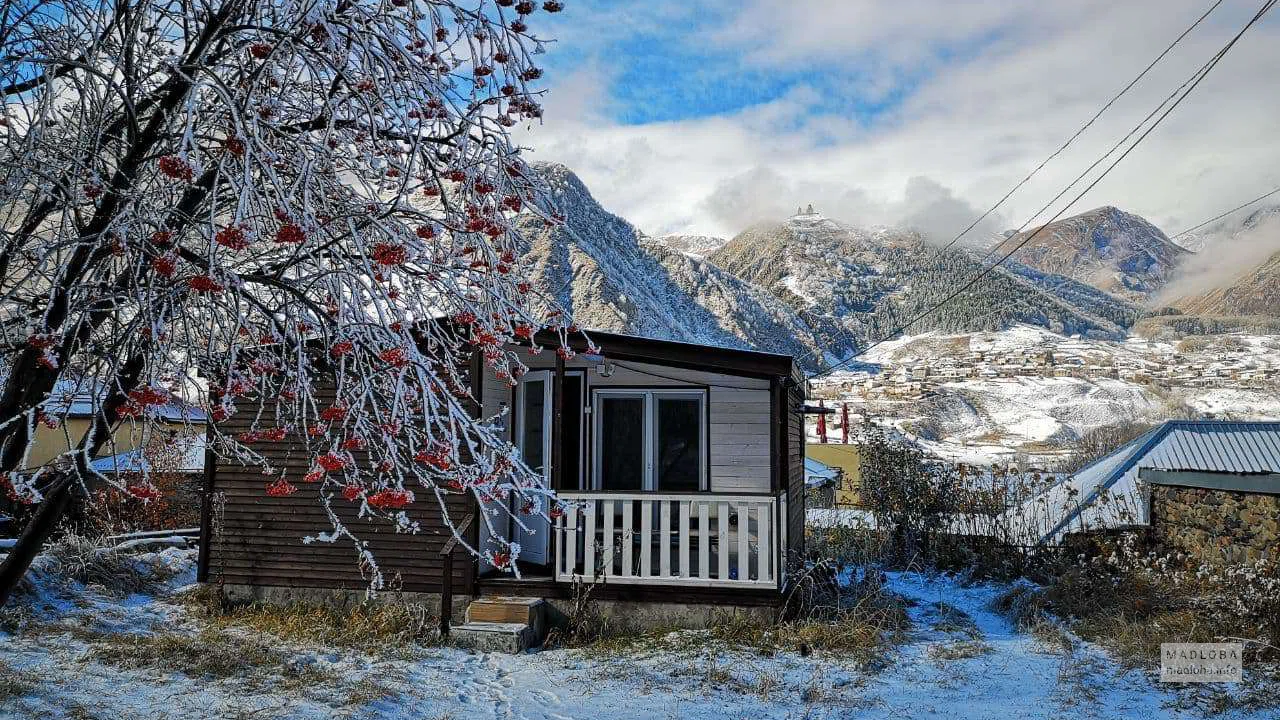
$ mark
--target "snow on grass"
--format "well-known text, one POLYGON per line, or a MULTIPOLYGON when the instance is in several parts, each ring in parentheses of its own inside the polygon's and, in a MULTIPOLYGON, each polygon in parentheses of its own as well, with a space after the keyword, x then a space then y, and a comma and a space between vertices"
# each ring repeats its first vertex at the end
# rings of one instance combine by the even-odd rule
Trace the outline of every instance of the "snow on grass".
POLYGON ((154 593, 119 594, 41 573, 32 592, 5 610, 0 632, 0 718, 56 717, 167 718, 503 718, 524 719, 611 718, 664 719, 897 717, 904 718, 1101 718, 1200 717, 1173 707, 1174 691, 1153 685, 1143 672, 1122 670, 1099 651, 1081 643, 1069 652, 1044 646, 989 608, 1005 586, 963 584, 955 580, 910 573, 889 573, 887 589, 907 598, 912 628, 902 643, 869 662, 828 654, 734 648, 687 630, 631 646, 558 650, 512 656, 417 645, 384 653, 277 639, 262 633, 215 625, 179 596, 193 580, 194 550, 170 549, 135 556, 136 569, 155 580, 154 593))

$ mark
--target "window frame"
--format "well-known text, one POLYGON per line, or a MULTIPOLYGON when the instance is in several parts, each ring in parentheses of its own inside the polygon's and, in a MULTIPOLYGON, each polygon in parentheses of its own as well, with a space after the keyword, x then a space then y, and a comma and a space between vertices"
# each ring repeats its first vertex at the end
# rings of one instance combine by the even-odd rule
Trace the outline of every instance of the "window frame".
POLYGON ((710 491, 710 467, 709 388, 702 386, 596 386, 590 388, 590 406, 591 465, 589 483, 592 491, 613 492, 603 488, 601 453, 604 449, 600 441, 604 416, 601 400, 608 398, 643 398, 644 431, 643 444, 645 466, 642 475, 642 489, 635 492, 666 494, 676 494, 692 492, 704 493, 710 491), (697 491, 663 491, 658 488, 657 461, 658 401, 662 398, 697 400, 699 405, 699 487, 697 491))

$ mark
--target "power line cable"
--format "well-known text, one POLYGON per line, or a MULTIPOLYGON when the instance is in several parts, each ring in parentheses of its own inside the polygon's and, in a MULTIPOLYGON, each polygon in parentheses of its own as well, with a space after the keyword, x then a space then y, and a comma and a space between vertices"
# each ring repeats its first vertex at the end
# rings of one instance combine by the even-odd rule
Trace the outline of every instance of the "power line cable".
MULTIPOLYGON (((1155 67, 1188 35, 1222 4, 1223 0, 1217 0, 1210 7, 1156 56, 1148 65, 1113 96, 1080 128, 1009 190, 997 201, 942 247, 938 248, 926 264, 930 265, 938 260, 944 253, 1000 207, 1016 192, 1050 162, 1056 158, 1095 123, 1098 119, 1155 67)), ((837 326, 844 338, 853 342, 856 348, 856 339, 852 337, 843 323, 836 322, 837 326)), ((815 347, 798 360, 802 362, 819 353, 820 349, 815 347)))
MULTIPOLYGON (((1186 88, 1182 93, 1125 151, 1103 170, 1101 174, 1064 206, 1047 222, 1038 227, 993 264, 983 269, 980 273, 957 289, 946 295, 942 300, 914 316, 909 320, 851 357, 823 371, 810 376, 810 380, 829 375, 875 347, 893 337, 963 293, 999 266, 1056 220, 1098 184, 1171 114, 1199 85, 1246 32, 1264 16, 1279 0, 1268 0, 1241 30, 1182 86, 1186 88)), ((1168 103, 1167 98, 1156 110, 1168 103)), ((1114 148, 1102 157, 1107 157, 1113 152, 1114 148)), ((1145 117, 1139 127, 1147 121, 1145 117)))
POLYGON ((1262 195, 1196 225, 1179 232, 1168 239, 1172 240, 1187 235, 1205 226, 1222 219, 1234 213, 1269 197, 1280 193, 1280 187, 1278 187, 1262 195))
POLYGON ((1086 131, 1109 109, 1155 67, 1160 62, 1189 34, 1197 27, 1216 9, 1220 6, 1223 0, 1218 0, 1179 35, 1153 60, 1148 65, 1105 104, 1082 126, 1059 147, 1033 169, 994 204, 940 249, 939 253, 951 247, 997 209, 1044 167, 1063 152, 1086 131))

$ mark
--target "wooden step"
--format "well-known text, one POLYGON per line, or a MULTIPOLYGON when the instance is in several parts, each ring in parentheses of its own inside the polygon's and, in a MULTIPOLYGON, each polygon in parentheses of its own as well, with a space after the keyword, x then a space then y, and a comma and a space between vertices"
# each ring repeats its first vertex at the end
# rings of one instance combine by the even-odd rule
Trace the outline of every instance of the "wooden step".
POLYGON ((476 599, 470 603, 466 615, 467 622, 518 623, 534 625, 544 601, 540 598, 490 596, 476 599))
POLYGON ((542 598, 499 596, 490 596, 472 600, 466 611, 466 624, 455 627, 452 633, 459 644, 487 651, 518 652, 541 645, 546 636, 547 629, 548 605, 542 598))

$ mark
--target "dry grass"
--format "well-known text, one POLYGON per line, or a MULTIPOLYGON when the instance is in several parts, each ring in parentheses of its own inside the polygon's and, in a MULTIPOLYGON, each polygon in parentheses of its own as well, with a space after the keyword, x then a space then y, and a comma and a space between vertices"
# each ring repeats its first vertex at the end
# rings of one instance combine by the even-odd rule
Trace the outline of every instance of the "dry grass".
POLYGON ((1076 644, 1070 633, 1047 612, 1048 601, 1044 592, 1031 586, 1018 584, 1014 586, 995 599, 993 609, 1008 616, 1018 630, 1029 633, 1047 649, 1056 653, 1069 654, 1073 652, 1076 644))
POLYGON ((962 640, 953 642, 932 644, 928 647, 927 654, 933 661, 942 662, 975 658, 985 655, 993 651, 992 647, 983 641, 973 640, 962 640))
POLYGON ((135 552, 102 547, 102 540, 79 535, 71 534, 62 537, 50 544, 42 554, 45 571, 64 579, 99 588, 111 595, 124 596, 134 593, 157 591, 172 577, 164 568, 145 567, 134 561, 135 552))
POLYGON ((202 587, 184 596, 188 604, 199 608, 214 627, 265 634, 295 643, 356 649, 368 652, 409 654, 415 646, 439 643, 439 616, 426 605, 405 602, 394 598, 345 607, 316 603, 273 604, 261 603, 230 605, 222 601, 216 587, 202 587))
POLYGON ((37 678, 31 673, 14 667, 0 658, 0 705, 19 699, 33 692, 39 685, 37 678))
POLYGON ((102 634, 86 658, 125 669, 155 669, 180 672, 192 678, 209 678, 220 680, 231 678, 260 676, 265 669, 286 666, 287 655, 258 638, 223 632, 208 628, 197 634, 165 633, 148 635, 132 634, 102 634))
MULTIPOLYGON (((723 650, 747 651, 767 657, 779 652, 795 652, 804 656, 821 653, 852 660, 869 669, 882 669, 887 648, 903 640, 910 623, 903 598, 888 593, 876 593, 848 606, 779 623, 752 613, 726 612, 717 614, 705 630, 654 629, 642 632, 631 631, 604 635, 583 646, 582 650, 590 656, 611 656, 657 651, 671 651, 713 655, 723 650)), ((750 691, 767 694, 774 687, 766 680, 762 680, 750 691)), ((707 672, 718 672, 713 665, 707 672)))

